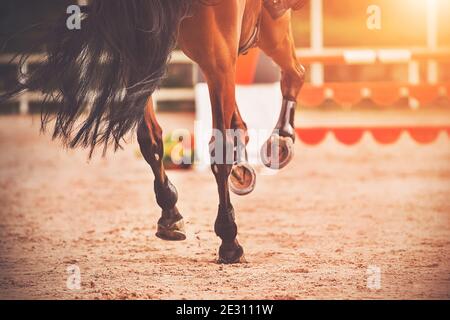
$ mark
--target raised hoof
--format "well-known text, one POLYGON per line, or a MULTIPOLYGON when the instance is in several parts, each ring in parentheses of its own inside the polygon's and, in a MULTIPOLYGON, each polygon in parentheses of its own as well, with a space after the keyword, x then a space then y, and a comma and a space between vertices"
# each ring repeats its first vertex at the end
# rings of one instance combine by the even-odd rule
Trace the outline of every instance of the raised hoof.
POLYGON ((264 165, 269 168, 274 169, 281 169, 288 165, 292 159, 294 155, 294 140, 290 137, 284 137, 277 135, 272 135, 268 141, 264 144, 261 150, 261 159, 264 165))
POLYGON ((168 224, 164 223, 161 218, 158 223, 156 235, 159 238, 166 241, 182 241, 186 239, 186 236, 184 224, 184 220, 182 219, 170 224, 168 224))
POLYGON ((229 178, 230 188, 232 192, 238 195, 242 196, 246 195, 250 193, 254 190, 256 182, 256 174, 253 168, 247 163, 243 162, 243 163, 233 165, 229 178))
POLYGON ((228 264, 245 263, 247 262, 244 255, 244 251, 242 247, 243 246, 237 245, 237 247, 232 248, 228 249, 224 249, 223 246, 220 247, 219 252, 219 257, 217 261, 218 264, 228 264))

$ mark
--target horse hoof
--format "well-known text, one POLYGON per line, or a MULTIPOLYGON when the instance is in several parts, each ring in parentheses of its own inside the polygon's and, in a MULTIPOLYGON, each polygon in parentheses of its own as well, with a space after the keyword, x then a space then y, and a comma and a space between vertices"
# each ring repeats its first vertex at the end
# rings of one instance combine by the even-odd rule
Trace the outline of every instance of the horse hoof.
POLYGON ((182 241, 186 239, 186 236, 184 224, 184 220, 182 219, 175 222, 171 224, 165 224, 161 218, 158 223, 156 235, 159 238, 166 241, 182 241))
POLYGON ((294 140, 290 137, 284 137, 277 135, 272 135, 268 141, 264 144, 261 150, 261 159, 264 165, 269 168, 274 169, 281 169, 288 165, 292 159, 294 155, 294 140))
POLYGON ((229 178, 230 188, 232 192, 238 195, 242 196, 246 195, 250 193, 254 190, 256 182, 256 174, 253 168, 247 163, 243 162, 238 164, 233 165, 229 178))
POLYGON ((220 264, 230 264, 245 263, 247 262, 245 258, 244 253, 242 246, 238 245, 236 245, 238 246, 230 249, 224 249, 222 245, 219 250, 219 257, 217 263, 220 264))

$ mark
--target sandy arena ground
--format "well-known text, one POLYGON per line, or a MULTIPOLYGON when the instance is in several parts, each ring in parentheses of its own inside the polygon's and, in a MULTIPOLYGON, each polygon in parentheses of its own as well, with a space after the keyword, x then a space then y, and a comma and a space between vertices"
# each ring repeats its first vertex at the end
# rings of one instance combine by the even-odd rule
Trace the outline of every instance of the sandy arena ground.
MULTIPOLYGON (((137 156, 135 141, 127 145, 125 150, 104 159, 97 157, 88 164, 85 151, 65 151, 47 136, 39 135, 39 118, 9 116, 0 118, 0 298, 92 299, 240 299, 387 298, 450 299, 450 139, 444 134, 432 145, 418 146, 406 135, 393 146, 379 146, 367 136, 357 146, 347 147, 336 143, 332 136, 317 148, 297 144, 295 161, 276 176, 258 176, 257 187, 253 194, 243 198, 233 196, 239 229, 239 238, 246 252, 247 264, 225 266, 214 263, 220 242, 212 230, 218 203, 213 174, 190 171, 172 171, 168 173, 180 192, 179 208, 185 218, 188 235, 187 241, 178 243, 164 242, 153 236, 160 211, 154 200, 151 173, 144 160, 137 156), (81 272, 81 290, 69 290, 66 285, 68 275, 66 267, 77 264, 81 272), (381 269, 380 290, 367 288, 368 270, 373 267, 381 269)), ((161 122, 167 125, 190 126, 191 117, 161 115, 161 122)))

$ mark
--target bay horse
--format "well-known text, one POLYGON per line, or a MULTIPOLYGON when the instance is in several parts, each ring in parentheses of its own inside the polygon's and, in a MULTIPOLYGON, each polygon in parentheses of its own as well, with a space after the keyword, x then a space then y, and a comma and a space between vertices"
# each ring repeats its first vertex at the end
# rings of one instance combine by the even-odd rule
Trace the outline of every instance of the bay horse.
MULTIPOLYGON (((91 154, 95 147, 103 144, 104 152, 109 144, 118 149, 125 134, 135 128, 142 154, 154 173, 154 188, 157 204, 163 209, 156 235, 163 240, 182 240, 186 239, 182 215, 177 208, 177 191, 164 171, 162 130, 157 121, 151 97, 164 77, 170 55, 176 45, 201 68, 208 84, 212 108, 212 126, 222 137, 213 134, 210 144, 211 154, 215 156, 211 166, 218 187, 219 201, 217 218, 213 229, 222 242, 218 254, 218 263, 238 263, 244 261, 244 251, 237 239, 237 227, 229 190, 230 183, 236 184, 234 190, 239 191, 239 182, 256 174, 246 162, 245 153, 234 152, 248 143, 247 127, 239 112, 235 95, 236 64, 238 56, 254 46, 258 46, 280 67, 282 75, 281 86, 283 101, 278 123, 266 146, 278 146, 262 152, 268 166, 275 164, 280 168, 286 165, 292 157, 292 145, 295 139, 294 120, 296 100, 304 81, 304 69, 297 60, 291 27, 291 13, 289 7, 301 8, 305 0, 92 0, 82 10, 81 30, 68 30, 65 19, 58 20, 45 41, 47 53, 45 61, 3 98, 9 98, 25 90, 40 90, 50 99, 56 99, 60 104, 53 127, 53 138, 61 138, 66 146, 73 148, 80 146, 90 148, 91 154), (218 158, 216 153, 225 154, 230 145, 234 156, 231 162, 218 158), (240 130, 239 138, 229 136, 229 130, 240 130)), ((43 129, 56 116, 44 110, 42 118, 43 129)))

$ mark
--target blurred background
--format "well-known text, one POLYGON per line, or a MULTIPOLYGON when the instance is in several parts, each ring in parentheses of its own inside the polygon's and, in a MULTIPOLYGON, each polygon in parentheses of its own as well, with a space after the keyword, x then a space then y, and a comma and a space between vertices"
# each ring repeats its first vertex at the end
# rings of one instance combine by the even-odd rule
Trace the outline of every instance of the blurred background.
MULTIPOLYGON (((307 80, 317 86, 327 83, 382 82, 391 82, 416 85, 426 83, 436 84, 450 81, 450 70, 449 51, 444 49, 450 47, 450 0, 357 0, 313 0, 304 9, 293 13, 293 26, 295 41, 299 51, 299 59, 304 62, 308 72, 307 80), (369 30, 366 22, 370 15, 366 9, 371 5, 377 5, 381 11, 381 29, 369 30), (362 49, 387 49, 385 62, 371 61, 370 52, 361 52, 362 49), (348 49, 355 49, 360 51, 347 53, 357 57, 357 62, 340 59, 348 49), (432 65, 433 71, 429 70, 430 60, 432 65), (408 50, 412 50, 413 59, 408 50), (433 57, 438 59, 431 61, 433 57)), ((2 48, 0 55, 0 90, 7 90, 11 77, 16 77, 17 71, 14 65, 8 65, 11 54, 27 52, 37 54, 43 49, 36 41, 39 37, 39 32, 31 26, 48 21, 64 12, 68 5, 75 1, 65 0, 3 0, 0 4, 0 28, 2 48)), ((176 91, 161 91, 158 101, 159 110, 180 111, 195 111, 195 97, 192 88, 199 79, 198 72, 183 55, 175 55, 173 62, 169 69, 169 76, 162 87, 184 89, 176 91)), ((334 107, 353 107, 363 106, 376 107, 367 102, 352 96, 353 101, 334 101, 325 87, 325 92, 304 92, 304 104, 316 107, 334 107), (316 94, 325 94, 322 100, 316 94)), ((0 113, 38 112, 40 108, 38 98, 29 100, 1 106, 0 113)), ((421 103, 435 106, 448 104, 444 86, 439 88, 421 88, 421 93, 428 90, 433 97, 421 103)), ((277 70, 267 61, 259 65, 264 76, 250 79, 250 82, 269 82, 276 81, 277 70), (266 75, 273 73, 272 77, 266 75)), ((351 95, 359 95, 362 89, 350 86, 342 86, 339 91, 349 91, 351 95)), ((385 104, 398 105, 391 96, 385 104)), ((403 89, 403 94, 397 93, 399 99, 406 95, 403 89)), ((33 69, 33 59, 31 59, 29 68, 33 69)), ((402 106, 409 104, 404 98, 402 106)), ((377 90, 369 85, 367 89, 377 90)), ((340 94, 334 91, 335 96, 340 94)))

